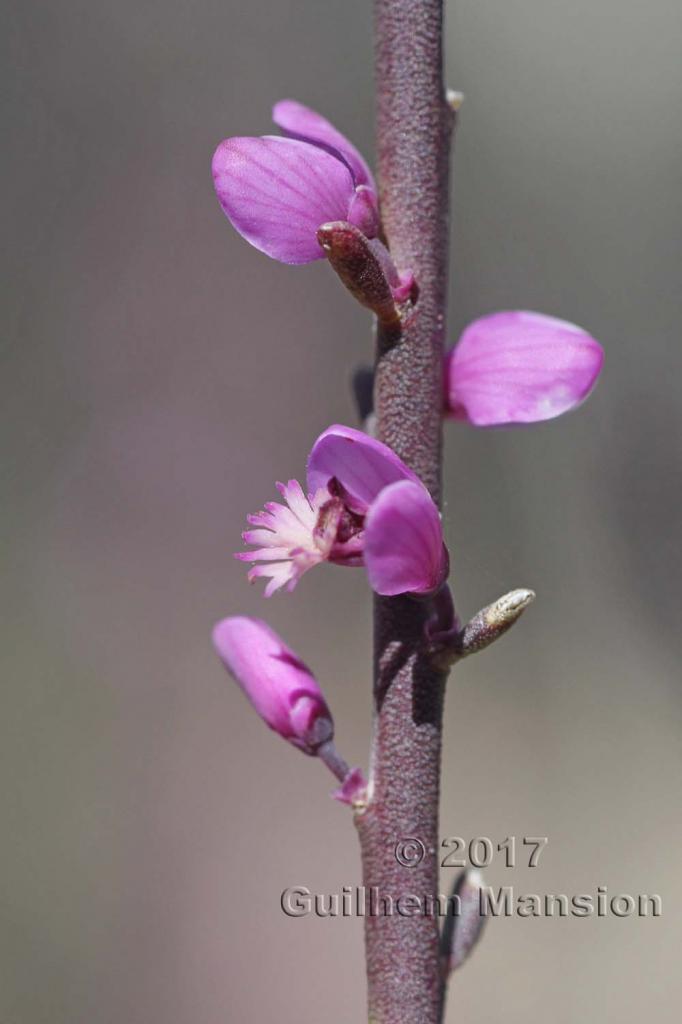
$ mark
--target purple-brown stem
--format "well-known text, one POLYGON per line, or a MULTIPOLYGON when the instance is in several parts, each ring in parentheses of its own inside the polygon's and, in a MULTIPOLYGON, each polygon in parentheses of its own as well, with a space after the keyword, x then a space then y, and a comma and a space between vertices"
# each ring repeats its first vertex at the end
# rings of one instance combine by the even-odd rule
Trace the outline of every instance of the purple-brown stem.
MULTIPOLYGON (((440 501, 441 465, 442 370, 447 282, 449 148, 455 113, 445 100, 442 70, 443 0, 375 0, 375 24, 378 166, 382 220, 392 256, 399 269, 412 269, 419 289, 416 305, 405 315, 399 334, 378 329, 375 395, 378 435, 422 478, 436 501, 440 501)), ((374 729, 368 806, 356 819, 361 844, 364 886, 377 886, 380 893, 394 900, 411 893, 421 900, 438 892, 438 810, 444 674, 432 666, 423 637, 427 606, 409 598, 375 599, 374 729), (401 865, 399 844, 412 836, 423 844, 426 855, 413 867, 401 865)), ((441 1004, 437 919, 421 912, 409 917, 395 912, 365 918, 369 1013, 372 1024, 438 1024, 441 1004)))

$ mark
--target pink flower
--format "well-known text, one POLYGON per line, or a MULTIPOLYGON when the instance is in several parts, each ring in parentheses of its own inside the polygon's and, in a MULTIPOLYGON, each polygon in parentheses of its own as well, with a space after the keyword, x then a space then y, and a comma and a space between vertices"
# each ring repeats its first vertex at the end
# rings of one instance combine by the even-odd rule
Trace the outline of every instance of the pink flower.
POLYGON ((244 531, 243 538, 257 550, 237 553, 237 559, 256 563, 249 572, 249 579, 268 578, 265 597, 284 587, 291 592, 305 571, 322 562, 351 566, 365 565, 371 587, 379 594, 390 596, 406 593, 429 596, 437 592, 448 575, 448 555, 444 544, 439 512, 422 482, 388 447, 360 431, 337 425, 328 428, 315 442, 307 462, 307 495, 296 480, 277 486, 286 503, 267 502, 265 510, 246 518, 256 529, 244 531))
POLYGON ((288 136, 240 137, 226 139, 218 147, 213 158, 213 175, 216 192, 223 210, 238 232, 257 248, 281 262, 300 264, 323 258, 325 254, 317 239, 317 229, 330 222, 346 222, 358 227, 367 238, 375 239, 379 232, 379 218, 374 179, 362 156, 350 142, 319 114, 290 99, 275 104, 272 117, 288 136))
POLYGON ((308 668, 264 621, 243 617, 231 617, 218 622, 213 631, 213 644, 220 658, 265 723, 278 734, 309 755, 318 755, 321 746, 331 743, 334 732, 333 720, 318 683, 308 668))
POLYGON ((446 415, 479 426, 526 423, 548 420, 574 408, 587 398, 595 384, 603 363, 603 350, 597 341, 576 325, 530 311, 498 312, 476 320, 465 329, 457 345, 447 354, 445 365, 446 415))

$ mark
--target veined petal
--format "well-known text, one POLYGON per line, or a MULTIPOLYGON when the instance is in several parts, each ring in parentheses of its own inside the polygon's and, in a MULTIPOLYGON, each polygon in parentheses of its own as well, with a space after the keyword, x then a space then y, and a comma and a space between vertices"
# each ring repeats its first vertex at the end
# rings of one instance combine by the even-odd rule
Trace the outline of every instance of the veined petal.
POLYGON ((324 117, 311 109, 296 101, 284 99, 275 104, 272 114, 273 120, 289 137, 307 141, 330 151, 340 153, 350 166, 357 185, 367 185, 376 192, 376 187, 373 176, 366 162, 355 146, 324 117))
POLYGON ((340 425, 333 425, 320 435, 313 446, 308 460, 307 471, 308 491, 312 493, 321 488, 326 488, 331 479, 335 478, 344 490, 347 503, 357 512, 364 513, 384 487, 397 481, 406 480, 421 484, 418 478, 389 447, 361 431, 340 425))
POLYGON ((364 559, 370 585, 376 593, 387 596, 409 593, 424 594, 435 593, 446 579, 448 571, 448 556, 444 544, 439 512, 425 487, 420 483, 401 481, 386 487, 369 508, 365 522, 364 545, 364 559))
POLYGON ((577 406, 588 396, 595 384, 603 363, 603 350, 597 341, 579 327, 562 320, 527 311, 508 311, 480 318, 466 328, 456 346, 447 354, 445 367, 447 415, 481 426, 536 422, 551 419, 577 406))
POLYGON ((267 624, 261 620, 233 616, 218 623, 213 630, 213 644, 219 656, 257 712, 270 728, 310 755, 315 755, 320 745, 329 741, 333 735, 333 722, 319 685, 309 669, 267 624))
POLYGON ((376 196, 372 190, 366 186, 358 186, 349 206, 348 221, 356 227, 369 239, 374 239, 379 231, 379 221, 378 206, 376 196))
POLYGON ((322 149, 302 141, 271 136, 261 138, 241 137, 227 139, 218 146, 213 159, 213 174, 216 193, 223 210, 238 232, 258 249, 281 262, 299 264, 323 258, 324 254, 316 238, 317 227, 326 222, 346 219, 351 201, 355 194, 353 178, 346 164, 322 149))

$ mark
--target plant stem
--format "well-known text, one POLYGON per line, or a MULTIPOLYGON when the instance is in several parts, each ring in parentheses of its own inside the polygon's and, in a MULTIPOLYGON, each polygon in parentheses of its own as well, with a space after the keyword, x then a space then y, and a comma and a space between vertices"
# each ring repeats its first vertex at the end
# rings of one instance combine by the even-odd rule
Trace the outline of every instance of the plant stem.
MULTIPOLYGON (((441 463, 442 371, 447 279, 449 148, 455 114, 445 101, 442 73, 442 0, 375 0, 378 173, 383 225, 396 266, 414 271, 419 289, 416 305, 405 317, 399 335, 378 329, 375 397, 378 435, 422 478, 436 501, 440 501, 441 463)), ((361 842, 364 885, 393 900, 393 913, 365 917, 369 1018, 375 1024, 437 1024, 441 1007, 437 918, 421 911, 406 917, 394 909, 397 898, 412 894, 421 900, 438 892, 438 811, 444 674, 432 667, 425 650, 423 628, 427 607, 422 603, 405 598, 375 599, 374 729, 368 807, 356 820, 361 842), (395 856, 397 843, 412 836, 422 843, 426 853, 416 866, 404 867, 395 856)))

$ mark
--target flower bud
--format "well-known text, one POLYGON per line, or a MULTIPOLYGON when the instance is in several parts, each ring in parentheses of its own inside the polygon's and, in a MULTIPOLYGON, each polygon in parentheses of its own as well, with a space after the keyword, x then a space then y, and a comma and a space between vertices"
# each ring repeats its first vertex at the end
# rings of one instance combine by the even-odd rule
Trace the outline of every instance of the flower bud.
POLYGON ((232 617, 222 620, 213 629, 213 644, 219 656, 260 716, 271 729, 309 755, 317 755, 319 747, 332 739, 334 730, 333 721, 317 681, 307 667, 297 656, 264 621, 243 617, 232 617))

